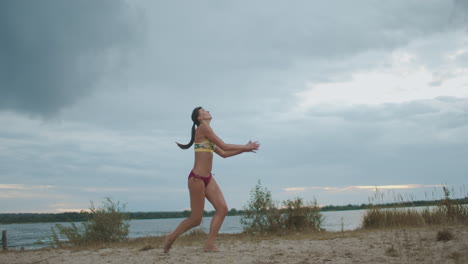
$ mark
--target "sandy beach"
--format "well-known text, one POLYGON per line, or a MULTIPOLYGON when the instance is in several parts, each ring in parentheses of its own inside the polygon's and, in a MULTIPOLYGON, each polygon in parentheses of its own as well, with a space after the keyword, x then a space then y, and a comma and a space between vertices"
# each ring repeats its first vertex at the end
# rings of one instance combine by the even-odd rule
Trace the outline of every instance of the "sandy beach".
POLYGON ((371 231, 327 232, 311 234, 292 234, 284 236, 270 236, 254 237, 246 235, 219 235, 218 244, 221 252, 211 253, 202 252, 205 235, 199 235, 178 239, 169 254, 162 253, 162 238, 145 238, 107 247, 100 247, 89 249, 49 249, 26 251, 10 251, 0 253, 0 264, 67 263, 75 264, 84 263, 191 263, 220 263, 224 264, 233 263, 296 263, 300 264, 313 263, 438 263, 468 263, 468 227, 447 227, 454 236, 450 241, 437 241, 437 234, 443 227, 408 228, 371 231))

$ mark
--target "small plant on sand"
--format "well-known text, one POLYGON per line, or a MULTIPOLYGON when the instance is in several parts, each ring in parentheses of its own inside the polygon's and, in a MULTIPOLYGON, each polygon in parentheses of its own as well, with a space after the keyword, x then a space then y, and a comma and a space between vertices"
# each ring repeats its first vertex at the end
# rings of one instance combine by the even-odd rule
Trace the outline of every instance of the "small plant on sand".
POLYGON ((145 251, 154 249, 155 248, 151 245, 146 245, 139 250, 141 251, 145 251))
POLYGON ((454 237, 453 233, 448 229, 444 228, 444 229, 438 231, 437 234, 437 241, 448 241, 453 239, 454 237))
POLYGON ((397 257, 399 256, 398 252, 395 248, 393 244, 392 243, 391 247, 387 248, 385 252, 386 255, 392 257, 397 257))
POLYGON ((56 225, 56 229, 52 228, 52 232, 51 243, 53 247, 59 247, 65 244, 78 245, 80 246, 94 244, 122 241, 127 239, 129 230, 128 216, 124 212, 119 203, 113 201, 108 197, 101 208, 95 208, 92 202, 91 203, 90 212, 80 212, 85 215, 88 220, 82 223, 83 228, 78 228, 73 222, 71 227, 67 227, 59 224, 56 225), (69 240, 65 243, 60 240, 58 233, 69 240))

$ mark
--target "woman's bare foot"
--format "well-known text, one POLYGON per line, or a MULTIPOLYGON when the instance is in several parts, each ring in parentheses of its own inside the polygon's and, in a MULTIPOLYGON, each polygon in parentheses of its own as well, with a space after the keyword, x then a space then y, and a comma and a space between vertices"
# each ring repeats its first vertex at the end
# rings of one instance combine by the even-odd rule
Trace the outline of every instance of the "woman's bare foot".
POLYGON ((163 252, 166 253, 168 253, 172 245, 175 240, 175 238, 173 238, 171 234, 167 234, 165 237, 163 252))
POLYGON ((209 245, 205 246, 204 251, 205 252, 219 252, 219 249, 215 246, 214 245, 208 246, 209 245))

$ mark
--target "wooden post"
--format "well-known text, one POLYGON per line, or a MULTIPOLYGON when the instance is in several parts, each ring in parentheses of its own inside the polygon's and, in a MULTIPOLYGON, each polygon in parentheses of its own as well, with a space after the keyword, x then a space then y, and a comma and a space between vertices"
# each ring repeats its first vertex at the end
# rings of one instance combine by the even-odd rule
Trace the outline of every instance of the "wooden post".
POLYGON ((4 230, 2 232, 2 242, 3 250, 7 250, 7 232, 8 231, 4 230))

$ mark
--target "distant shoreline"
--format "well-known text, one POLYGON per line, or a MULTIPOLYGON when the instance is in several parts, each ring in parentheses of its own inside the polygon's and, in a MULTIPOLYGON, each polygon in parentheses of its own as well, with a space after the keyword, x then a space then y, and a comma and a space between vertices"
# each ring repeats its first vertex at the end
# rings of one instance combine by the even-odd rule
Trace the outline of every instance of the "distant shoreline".
MULTIPOLYGON (((91 216, 87 213, 73 212, 66 212, 62 213, 0 213, 0 224, 40 223, 63 222, 82 222, 87 220, 91 216)), ((383 208, 411 207, 430 206, 435 206, 440 204, 445 200, 431 200, 427 201, 419 201, 395 203, 376 204, 346 205, 340 205, 336 206, 332 205, 324 206, 320 208, 322 212, 337 211, 364 210, 376 206, 383 208)), ((126 212, 130 220, 159 219, 187 218, 190 214, 190 211, 187 210, 183 211, 161 212, 126 212)), ((232 209, 228 212, 228 216, 243 216, 243 210, 232 209)), ((450 199, 461 204, 468 204, 468 198, 462 198, 458 199, 450 199)), ((214 211, 205 211, 204 217, 209 217, 214 215, 214 211)))

